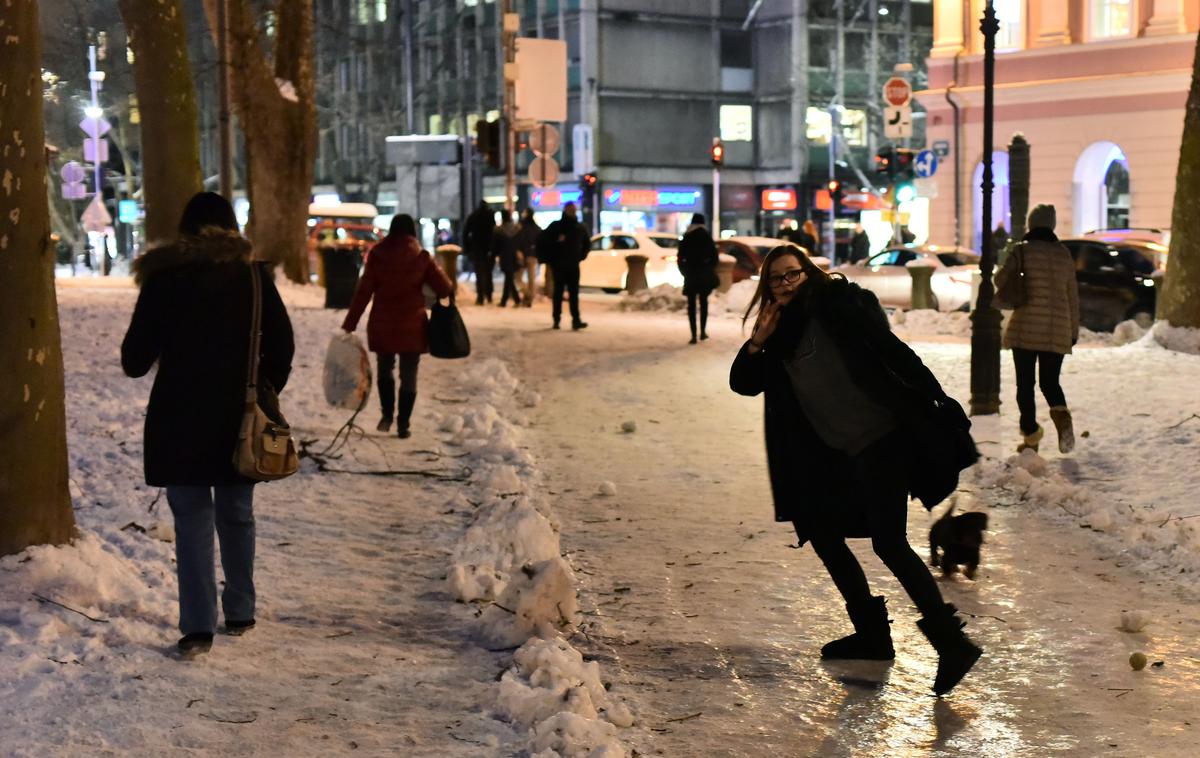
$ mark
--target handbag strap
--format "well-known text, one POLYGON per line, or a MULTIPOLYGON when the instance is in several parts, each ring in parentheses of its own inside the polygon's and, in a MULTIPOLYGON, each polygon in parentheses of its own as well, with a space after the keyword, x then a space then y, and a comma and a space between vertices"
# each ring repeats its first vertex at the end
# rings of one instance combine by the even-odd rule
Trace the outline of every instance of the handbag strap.
POLYGON ((257 400, 257 388, 261 335, 261 313, 262 309, 261 294, 260 272, 256 264, 251 262, 250 267, 252 286, 252 313, 251 328, 249 338, 249 352, 247 368, 247 391, 246 398, 248 402, 257 400))

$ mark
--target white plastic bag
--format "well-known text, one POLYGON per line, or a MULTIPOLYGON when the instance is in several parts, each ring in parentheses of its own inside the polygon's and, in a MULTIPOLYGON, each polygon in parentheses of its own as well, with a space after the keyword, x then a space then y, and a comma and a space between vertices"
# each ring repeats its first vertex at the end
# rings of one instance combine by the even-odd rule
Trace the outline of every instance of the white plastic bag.
POLYGON ((327 350, 323 373, 323 386, 326 399, 331 406, 358 411, 364 406, 370 393, 372 380, 370 364, 367 351, 359 338, 352 333, 340 332, 331 337, 327 350))

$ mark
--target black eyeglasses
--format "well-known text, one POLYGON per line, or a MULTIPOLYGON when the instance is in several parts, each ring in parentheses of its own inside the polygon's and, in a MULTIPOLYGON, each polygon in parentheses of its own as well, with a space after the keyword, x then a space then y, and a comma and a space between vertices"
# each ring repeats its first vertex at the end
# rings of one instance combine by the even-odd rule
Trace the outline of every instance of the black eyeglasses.
POLYGON ((803 269, 793 269, 780 274, 768 276, 767 279, 768 286, 772 288, 777 288, 785 283, 790 284, 794 284, 799 281, 803 273, 803 269))

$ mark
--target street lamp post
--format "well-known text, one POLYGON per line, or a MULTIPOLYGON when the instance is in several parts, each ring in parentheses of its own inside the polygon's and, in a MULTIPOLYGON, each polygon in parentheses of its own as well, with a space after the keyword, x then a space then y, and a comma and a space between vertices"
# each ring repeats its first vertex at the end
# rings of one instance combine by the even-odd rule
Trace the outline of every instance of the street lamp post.
POLYGON ((994 289, 992 279, 995 260, 992 239, 992 198, 994 189, 992 160, 993 146, 995 41, 999 26, 992 0, 987 0, 980 26, 984 42, 983 162, 982 197, 981 283, 974 311, 971 316, 972 326, 971 348, 970 411, 972 415, 988 415, 999 413, 1000 357, 1000 333, 1001 315, 993 306, 994 289))

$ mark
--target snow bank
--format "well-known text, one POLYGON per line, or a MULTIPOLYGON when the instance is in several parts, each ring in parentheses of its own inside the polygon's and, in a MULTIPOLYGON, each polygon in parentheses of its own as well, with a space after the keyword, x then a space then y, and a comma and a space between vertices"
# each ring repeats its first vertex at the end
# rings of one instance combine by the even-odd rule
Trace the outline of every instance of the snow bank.
POLYGON ((622 758, 627 754, 617 737, 616 725, 629 726, 633 720, 625 705, 611 701, 599 679, 598 663, 584 664, 580 653, 561 637, 580 622, 575 573, 561 555, 559 527, 548 504, 537 496, 539 471, 531 456, 522 449, 520 428, 510 420, 518 409, 536 406, 542 398, 533 390, 522 387, 503 362, 494 359, 465 363, 455 390, 467 401, 456 412, 443 415, 438 426, 447 443, 467 452, 463 462, 474 471, 465 501, 479 504, 453 549, 446 580, 448 589, 457 601, 480 604, 478 632, 487 644, 498 647, 520 647, 499 685, 496 704, 502 716, 530 731, 530 751, 540 756, 580 756, 622 758))
POLYGON ((666 284, 662 284, 655 287, 646 289, 631 293, 627 292, 622 293, 618 306, 620 311, 678 311, 686 308, 687 302, 681 288, 666 284))
POLYGON ((1175 327, 1164 321, 1160 321, 1155 323, 1149 333, 1157 344, 1167 349, 1194 355, 1200 355, 1200 329, 1184 327, 1175 327))

